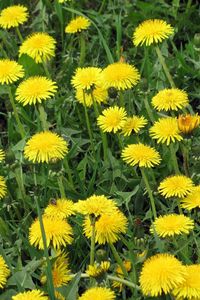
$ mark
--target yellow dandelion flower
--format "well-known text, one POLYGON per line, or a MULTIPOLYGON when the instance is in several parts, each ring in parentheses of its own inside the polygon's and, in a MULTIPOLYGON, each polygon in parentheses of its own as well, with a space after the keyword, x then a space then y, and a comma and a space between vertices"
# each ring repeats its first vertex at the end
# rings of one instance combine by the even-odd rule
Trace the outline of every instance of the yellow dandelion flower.
POLYGON ((159 164, 161 160, 159 153, 153 148, 149 146, 140 143, 138 144, 131 144, 124 148, 122 152, 122 158, 126 163, 131 165, 132 166, 139 165, 139 167, 145 167, 149 168, 159 164))
POLYGON ((28 13, 27 8, 21 5, 12 5, 14 6, 10 6, 4 9, 0 12, 0 27, 5 28, 3 29, 8 29, 12 27, 17 27, 21 24, 25 23, 27 21, 28 17, 28 13))
MULTIPOLYGON (((83 92, 83 90, 79 88, 76 91, 76 99, 82 104, 88 106, 86 107, 90 107, 93 105, 93 101, 92 96, 90 91, 87 91, 83 92)), ((98 103, 106 103, 108 99, 108 94, 107 90, 102 88, 103 87, 95 87, 92 92, 94 100, 95 101, 98 103)))
POLYGON ((77 69, 74 76, 72 78, 71 82, 74 88, 82 90, 89 90, 89 92, 96 88, 97 86, 101 86, 101 75, 102 69, 97 67, 87 67, 83 68, 77 68, 77 69))
POLYGON ((72 201, 65 198, 60 198, 62 199, 56 199, 50 202, 50 204, 45 208, 44 212, 44 216, 51 218, 55 218, 66 219, 64 218, 71 216, 73 213, 74 215, 74 204, 72 201))
POLYGON ((200 299, 200 264, 196 264, 198 265, 191 265, 185 266, 186 272, 185 281, 181 283, 173 290, 173 294, 178 298, 175 299, 182 299, 180 298, 189 299, 200 299))
POLYGON ((7 277, 10 275, 10 271, 4 260, 2 256, 0 254, 0 288, 3 288, 5 285, 7 281, 7 277))
POLYGON ((48 299, 47 295, 46 297, 43 291, 37 290, 31 290, 33 291, 29 291, 16 294, 18 295, 12 296, 12 300, 48 300, 48 299))
POLYGON ((157 121, 154 124, 150 129, 150 134, 152 138, 157 140, 158 143, 165 143, 168 145, 172 142, 180 141, 183 139, 178 128, 178 126, 177 119, 172 117, 168 117, 164 118, 161 118, 157 121))
POLYGON ((72 1, 70 0, 58 0, 59 3, 63 3, 68 1, 72 1))
MULTIPOLYGON (((121 282, 115 281, 113 281, 112 284, 113 287, 119 289, 120 292, 122 292, 124 286, 121 282)), ((127 272, 130 272, 131 270, 132 265, 130 261, 126 260, 122 262, 124 263, 123 264, 127 272)), ((118 277, 124 278, 124 275, 122 270, 120 266, 118 265, 115 271, 118 277)))
POLYGON ((195 186, 190 194, 185 197, 186 198, 181 199, 181 207, 185 208, 186 209, 191 210, 195 208, 200 208, 200 184, 199 186, 195 186))
POLYGON ((24 149, 24 155, 26 159, 35 163, 36 162, 40 163, 41 162, 48 162, 46 163, 52 162, 55 160, 59 160, 64 158, 65 155, 68 151, 68 145, 66 141, 61 137, 54 133, 49 131, 45 131, 36 134, 31 137, 27 142, 24 149))
POLYGON ((2 176, 0 176, 0 199, 1 199, 6 195, 7 191, 6 183, 4 177, 2 176))
POLYGON ((5 153, 1 148, 0 150, 0 162, 2 162, 5 158, 5 153))
POLYGON ((171 176, 164 179, 159 185, 158 189, 159 193, 165 197, 166 198, 172 197, 176 197, 183 198, 184 197, 193 191, 194 187, 194 185, 191 179, 183 175, 174 175, 176 176, 171 176))
POLYGON ((54 96, 55 92, 56 94, 57 87, 56 83, 49 79, 43 76, 33 76, 20 83, 20 84, 16 90, 16 100, 24 106, 28 104, 30 105, 33 104, 40 103, 45 100, 47 100, 54 96))
POLYGON ((23 55, 21 54, 26 54, 36 61, 36 63, 40 63, 45 62, 49 60, 53 57, 55 56, 55 46, 56 42, 54 38, 44 32, 39 32, 37 33, 33 33, 32 35, 28 36, 26 40, 24 41, 20 47, 19 52, 19 56, 23 55))
POLYGON ((108 261, 102 261, 101 264, 95 262, 94 265, 89 265, 86 271, 86 274, 91 277, 95 277, 94 278, 102 276, 103 274, 107 272, 110 267, 110 262, 108 261))
POLYGON ((165 89, 158 92, 152 99, 152 103, 153 107, 159 111, 163 110, 166 111, 172 110, 176 111, 188 105, 189 103, 189 101, 187 93, 184 91, 176 88, 172 88, 170 89, 165 89))
MULTIPOLYGON (((97 221, 95 223, 95 238, 97 243, 102 244, 108 243, 112 243, 116 242, 119 238, 119 234, 121 233, 125 233, 127 228, 127 223, 128 223, 127 219, 121 211, 117 210, 112 213, 112 215, 110 214, 105 214, 101 215, 97 221)), ((92 230, 91 222, 88 216, 85 220, 84 223, 84 231, 85 235, 89 238, 91 238, 92 230)))
MULTIPOLYGON (((66 220, 59 219, 53 218, 49 218, 45 216, 43 216, 43 221, 46 237, 47 243, 47 247, 52 246, 56 249, 60 249, 61 246, 66 246, 66 245, 71 243, 72 241, 72 229, 71 227, 66 220)), ((44 249, 41 230, 40 228, 40 224, 38 219, 36 219, 31 226, 29 230, 29 238, 30 244, 40 249, 44 249)))
POLYGON ((176 287, 184 282, 186 273, 185 268, 180 261, 170 254, 165 253, 161 254, 158 254, 151 257, 144 262, 140 276, 140 279, 139 279, 142 291, 145 296, 151 296, 156 297, 161 295, 162 293, 166 294, 176 287))
POLYGON ((101 115, 98 117, 97 122, 98 126, 102 129, 103 132, 111 132, 113 131, 115 133, 123 127, 126 119, 126 112, 124 108, 116 106, 103 110, 101 115))
POLYGON ((91 24, 90 20, 84 17, 80 16, 70 21, 70 23, 66 26, 65 31, 65 33, 68 33, 73 34, 79 32, 81 32, 83 30, 89 29, 88 28, 91 24))
POLYGON ((109 288, 101 287, 92 287, 82 294, 78 299, 79 300, 89 300, 93 299, 98 300, 112 300, 116 299, 114 292, 109 288))
POLYGON ((153 226, 151 227, 150 232, 154 234, 154 230, 155 231, 157 235, 164 238, 176 235, 185 234, 189 234, 189 233, 194 227, 194 221, 188 217, 187 217, 183 215, 171 214, 169 215, 161 216, 156 219, 153 223, 153 226))
POLYGON ((80 200, 76 203, 74 205, 74 209, 78 212, 84 215, 93 215, 96 217, 106 213, 107 214, 111 214, 115 211, 117 210, 117 206, 116 202, 110 199, 103 195, 93 195, 91 196, 85 200, 80 200))
POLYGON ((142 127, 143 128, 147 123, 147 121, 142 115, 141 117, 137 116, 133 116, 131 117, 127 117, 122 128, 122 134, 125 136, 130 136, 132 132, 138 133, 142 127))
POLYGON ((198 114, 194 115, 186 114, 188 115, 184 115, 186 116, 180 115, 178 118, 178 127, 181 132, 185 134, 186 134, 190 133, 200 125, 200 116, 198 114))
POLYGON ((107 66, 102 72, 102 79, 104 88, 108 89, 109 88, 113 87, 117 89, 118 90, 124 90, 132 88, 133 86, 137 84, 140 79, 140 75, 138 70, 132 65, 130 65, 124 62, 117 62, 107 66))
POLYGON ((0 59, 0 83, 3 84, 9 84, 15 82, 20 78, 24 77, 24 70, 22 66, 15 61, 14 61, 7 59, 0 59))
POLYGON ((144 45, 148 46, 154 43, 156 44, 162 41, 167 38, 172 34, 173 34, 174 30, 171 26, 171 25, 166 23, 165 21, 157 19, 151 19, 143 22, 136 28, 133 34, 133 42, 135 46, 146 44, 144 45))

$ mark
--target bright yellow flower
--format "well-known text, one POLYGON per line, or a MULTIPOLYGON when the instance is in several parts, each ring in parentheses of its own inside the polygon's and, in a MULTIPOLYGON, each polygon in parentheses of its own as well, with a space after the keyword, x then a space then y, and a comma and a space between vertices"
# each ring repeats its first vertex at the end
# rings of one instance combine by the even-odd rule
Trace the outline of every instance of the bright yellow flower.
POLYGON ((0 199, 1 199, 6 195, 7 191, 6 183, 4 177, 2 176, 0 176, 0 199))
POLYGON ((8 29, 12 27, 17 27, 27 21, 28 17, 28 15, 27 8, 21 5, 12 5, 14 6, 10 6, 4 9, 0 12, 0 27, 5 28, 3 29, 8 29))
POLYGON ((0 162, 2 162, 5 158, 5 153, 1 148, 0 150, 0 162))
POLYGON ((108 89, 109 88, 113 87, 119 90, 124 90, 132 88, 133 86, 137 84, 140 78, 140 75, 137 69, 132 65, 130 65, 124 62, 117 62, 107 66, 102 72, 102 80, 104 88, 108 89))
POLYGON ((188 217, 187 217, 183 215, 172 214, 168 215, 158 217, 154 222, 150 230, 150 231, 153 235, 155 231, 158 236, 159 236, 164 238, 176 235, 185 234, 189 234, 189 233, 194 227, 194 221, 188 217))
POLYGON ((37 290, 31 290, 33 291, 29 291, 16 294, 18 295, 12 296, 12 300, 48 300, 48 299, 47 295, 46 297, 43 291, 37 290))
POLYGON ((24 77, 24 70, 22 66, 15 61, 14 61, 7 59, 0 59, 0 83, 3 84, 8 84, 12 83, 16 81, 20 78, 24 77))
POLYGON ((10 270, 9 270, 7 265, 6 264, 2 256, 0 254, 0 288, 3 288, 5 285, 7 281, 7 278, 10 274, 10 270))
POLYGON ((56 83, 49 79, 43 76, 32 76, 34 77, 30 77, 22 82, 20 84, 16 90, 16 100, 24 106, 28 104, 30 105, 33 104, 40 103, 45 100, 47 100, 54 96, 55 92, 56 94, 57 87, 56 83))
POLYGON ((66 141, 61 137, 54 133, 49 131, 45 131, 36 134, 31 137, 27 142, 24 149, 24 155, 26 159, 35 163, 46 162, 46 163, 53 162, 57 160, 63 159, 66 154, 68 151, 68 145, 66 141))
POLYGON ((109 288, 101 287, 93 287, 83 293, 78 299, 79 300, 93 300, 91 299, 100 300, 112 300, 116 299, 115 296, 114 292, 109 288))
POLYGON ((55 218, 66 219, 64 218, 71 216, 73 213, 74 215, 74 203, 70 200, 63 198, 59 199, 56 199, 50 202, 50 204, 45 208, 44 212, 44 216, 51 218, 55 218))
POLYGON ((186 198, 181 199, 181 206, 186 209, 191 210, 195 208, 200 208, 200 185, 195 187, 194 187, 191 193, 185 197, 186 198))
POLYGON ((135 46, 146 44, 144 45, 148 46, 154 43, 156 44, 167 38, 172 34, 173 34, 174 30, 171 26, 171 25, 166 23, 165 21, 157 19, 151 19, 143 22, 136 28, 133 34, 133 42, 135 46))
POLYGON ((194 185, 191 179, 183 175, 174 175, 176 176, 171 176, 164 179, 159 185, 158 189, 159 193, 163 195, 166 198, 173 197, 177 197, 182 198, 186 196, 193 191, 194 187, 194 185))
POLYGON ((147 123, 147 121, 142 115, 141 117, 137 116, 133 116, 131 117, 127 117, 124 124, 122 128, 122 134, 125 136, 130 136, 132 132, 138 133, 142 127, 143 128, 147 123))
POLYGON ((139 165, 139 167, 145 167, 149 168, 159 164, 161 160, 159 153, 153 148, 149 146, 148 146, 141 143, 137 144, 131 144, 125 147, 122 152, 122 158, 124 161, 132 166, 139 165))
MULTIPOLYGON (((81 89, 78 88, 76 91, 76 99, 82 104, 88 106, 86 107, 90 107, 93 105, 93 101, 92 96, 90 91, 85 91, 85 92, 81 89)), ((95 101, 98 103, 106 103, 108 99, 108 94, 107 90, 102 88, 103 87, 95 87, 92 92, 94 100, 95 101)))
POLYGON ((101 73, 102 69, 95 67, 86 67, 84 68, 77 68, 75 74, 72 78, 71 82, 74 88, 78 89, 83 90, 90 93, 92 90, 99 86, 101 86, 101 73))
POLYGON ((161 295, 162 293, 167 294, 173 289, 184 282, 186 273, 185 268, 180 261, 170 254, 165 253, 159 254, 153 256, 146 260, 142 268, 140 279, 139 278, 142 291, 145 296, 151 296, 156 297, 161 295))
POLYGON ((64 3, 66 1, 72 1, 70 0, 58 0, 59 3, 64 3))
POLYGON ((67 33, 73 34, 75 33, 83 31, 81 30, 86 30, 91 24, 90 20, 84 17, 80 16, 70 21, 70 23, 66 26, 65 31, 67 33))
POLYGON ((103 110, 101 115, 98 117, 97 122, 98 126, 102 129, 103 132, 111 132, 113 131, 115 133, 123 127, 126 119, 126 112, 124 108, 116 106, 103 110))
POLYGON ((103 274, 107 272, 110 267, 110 262, 108 261, 103 261, 99 264, 95 262, 94 265, 89 265, 86 271, 86 274, 90 276, 90 277, 94 277, 94 278, 102 276, 103 274))
MULTIPOLYGON (((72 241, 72 229, 71 227, 66 220, 51 218, 50 218, 43 216, 42 220, 43 220, 47 243, 47 247, 52 246, 56 249, 60 249, 61 247, 71 243, 72 241)), ((41 230, 39 221, 37 218, 32 224, 29 230, 29 238, 30 244, 40 249, 44 249, 41 230)))
POLYGON ((56 42, 54 38, 44 32, 39 32, 37 33, 33 33, 32 35, 28 36, 26 40, 24 41, 20 47, 19 52, 19 56, 23 55, 21 54, 26 54, 36 61, 36 63, 40 63, 45 62, 49 60, 53 57, 55 56, 55 46, 56 42))
POLYGON ((188 115, 184 115, 186 116, 180 115, 178 118, 178 127, 181 132, 185 134, 186 134, 190 133, 200 125, 200 116, 198 114, 194 115, 186 114, 188 115))
POLYGON ((178 128, 178 126, 177 119, 172 117, 164 117, 166 118, 161 118, 157 121, 154 124, 150 129, 150 134, 152 138, 157 140, 158 143, 165 143, 168 145, 172 142, 180 141, 183 139, 178 128))
POLYGON ((166 111, 173 110, 177 111, 177 110, 182 108, 188 105, 189 103, 189 101, 187 93, 184 91, 176 88, 172 88, 170 89, 165 89, 158 92, 152 99, 152 103, 153 107, 159 111, 163 110, 166 111))

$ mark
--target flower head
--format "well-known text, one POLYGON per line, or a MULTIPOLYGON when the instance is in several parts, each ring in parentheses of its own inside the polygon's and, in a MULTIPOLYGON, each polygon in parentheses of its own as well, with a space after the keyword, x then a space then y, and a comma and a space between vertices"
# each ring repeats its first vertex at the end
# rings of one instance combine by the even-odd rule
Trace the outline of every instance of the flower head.
POLYGON ((81 295, 78 299, 79 300, 89 300, 93 299, 98 300, 113 300, 115 299, 115 295, 113 291, 109 288, 101 287, 92 287, 81 295))
POLYGON ((33 104, 40 103, 45 100, 47 100, 52 97, 56 93, 57 87, 56 83, 49 79, 43 76, 32 76, 34 77, 30 77, 22 82, 21 82, 16 91, 16 100, 24 106, 28 104, 30 105, 33 104))
POLYGON ((151 19, 143 22, 136 28, 133 34, 133 42, 135 46, 146 44, 144 45, 148 46, 154 43, 156 44, 169 37, 174 31, 174 30, 169 23, 168 25, 165 21, 157 19, 151 19))
POLYGON ((0 162, 2 162, 5 158, 5 153, 1 148, 0 150, 0 162))
POLYGON ((44 216, 51 218, 55 218, 66 219, 64 218, 71 216, 73 213, 74 215, 74 203, 70 200, 63 198, 59 199, 56 199, 50 202, 50 204, 45 208, 44 212, 44 216))
POLYGON ((108 98, 108 94, 107 90, 97 86, 92 90, 94 91, 85 91, 85 92, 80 88, 79 87, 76 91, 76 99, 82 104, 88 106, 86 107, 91 107, 93 103, 93 100, 97 102, 98 103, 106 103, 108 98), (92 96, 91 93, 91 92, 92 92, 92 96), (93 97, 93 99, 91 98, 93 97))
POLYGON ((16 81, 20 78, 24 77, 24 70, 22 66, 15 61, 14 61, 7 59, 0 59, 0 83, 3 84, 8 84, 12 83, 16 81))
MULTIPOLYGON (((72 241, 72 229, 71 227, 66 220, 59 219, 53 218, 49 218, 45 216, 42 217, 45 233, 46 235, 47 247, 52 246, 56 249, 60 249, 62 245, 63 246, 66 246, 66 244, 70 244, 72 241)), ((44 249, 41 230, 40 228, 40 224, 38 219, 36 219, 31 226, 29 230, 29 238, 30 244, 40 249, 44 249)))
POLYGON ((139 165, 139 167, 147 167, 149 168, 159 164, 161 160, 159 153, 153 148, 149 146, 148 146, 141 143, 137 144, 131 144, 124 148, 122 152, 122 158, 124 161, 132 166, 139 165))
POLYGON ((166 198, 172 197, 176 197, 183 198, 184 197, 193 191, 194 185, 191 179, 183 175, 174 175, 176 176, 171 176, 164 179, 159 185, 158 189, 159 193, 163 195, 166 198))
POLYGON ((17 27, 27 21, 28 17, 28 15, 27 8, 21 5, 12 5, 14 6, 10 6, 4 9, 0 12, 0 27, 5 28, 3 29, 8 29, 12 27, 17 27))
POLYGON ((103 110, 101 115, 98 117, 97 122, 98 126, 102 129, 103 132, 111 132, 113 131, 115 133, 123 127, 126 119, 126 112, 124 108, 116 106, 103 110))
POLYGON ((89 265, 86 271, 86 274, 90 276, 90 277, 94 277, 94 278, 102 276, 103 274, 107 272, 110 267, 110 262, 108 261, 103 261, 99 264, 95 262, 93 265, 89 265))
POLYGON ((108 89, 109 88, 113 87, 117 89, 118 90, 124 90, 132 88, 133 86, 137 84, 140 78, 140 76, 138 70, 132 65, 130 65, 124 62, 117 62, 107 66, 102 72, 102 79, 104 88, 108 89))
POLYGON ((18 295, 12 296, 12 300, 48 300, 48 297, 44 295, 44 292, 39 290, 31 290, 33 291, 29 291, 16 294, 18 295))
POLYGON ((171 142, 180 141, 183 139, 178 128, 178 126, 177 119, 172 117, 167 117, 165 118, 161 118, 157 121, 154 124, 150 129, 150 134, 152 138, 157 140, 158 143, 166 143, 168 146, 171 142))
POLYGON ((52 132, 48 131, 44 131, 36 134, 29 139, 25 146, 24 151, 24 155, 29 161, 36 162, 46 162, 48 163, 57 160, 63 159, 65 155, 68 151, 67 143, 63 138, 52 132))
POLYGON ((71 82, 74 88, 82 90, 84 90, 84 92, 89 92, 89 93, 94 89, 99 86, 101 86, 101 69, 96 67, 86 67, 84 68, 77 68, 77 69, 74 76, 72 78, 71 82))
POLYGON ((7 279, 7 278, 10 274, 10 269, 9 271, 8 267, 5 262, 2 256, 0 254, 0 288, 3 288, 5 286, 7 279))
POLYGON ((161 216, 154 221, 150 231, 152 233, 156 232, 158 236, 165 238, 166 237, 183 234, 189 234, 189 233, 194 227, 194 221, 188 217, 187 217, 183 215, 171 214, 169 215, 161 216))
POLYGON ((81 30, 86 30, 91 24, 90 20, 84 17, 80 16, 70 21, 70 23, 66 26, 65 31, 67 33, 73 34, 75 33, 83 31, 81 30))
POLYGON ((200 208, 200 184, 199 186, 195 186, 190 194, 185 197, 186 198, 181 199, 181 207, 185 208, 186 209, 191 210, 195 208, 200 208))
POLYGON ((166 111, 172 110, 176 111, 188 105, 189 101, 187 93, 184 91, 176 88, 173 88, 169 89, 165 89, 158 92, 152 99, 152 103, 153 107, 159 111, 163 110, 166 111))
POLYGON ((186 114, 188 115, 184 115, 186 116, 180 115, 178 118, 178 127, 181 132, 185 134, 186 134, 190 133, 200 125, 200 116, 198 114, 194 115, 186 114))
POLYGON ((6 195, 7 189, 5 180, 3 176, 0 176, 0 199, 1 199, 6 195))
POLYGON ((19 55, 26 54, 36 61, 36 63, 46 62, 46 61, 50 60, 50 58, 55 56, 55 46, 56 42, 54 38, 44 32, 37 32, 39 33, 34 33, 27 38, 22 44, 20 47, 19 51, 19 55))
POLYGON ((184 267, 181 262, 172 255, 170 254, 164 253, 162 254, 158 254, 153 256, 146 260, 142 268, 140 279, 140 283, 143 294, 147 296, 151 296, 156 297, 162 294, 162 293, 166 294, 176 287, 184 282, 186 272, 184 267))
POLYGON ((133 116, 131 117, 127 117, 122 128, 122 134, 125 136, 130 136, 132 132, 138 133, 142 127, 143 128, 147 123, 147 121, 143 116, 139 117, 137 116, 133 116))

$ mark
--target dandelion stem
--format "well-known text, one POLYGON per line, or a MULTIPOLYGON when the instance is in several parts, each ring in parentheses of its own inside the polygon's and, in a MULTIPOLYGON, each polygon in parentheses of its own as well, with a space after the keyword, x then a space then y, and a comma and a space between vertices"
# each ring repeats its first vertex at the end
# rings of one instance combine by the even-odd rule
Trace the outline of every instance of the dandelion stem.
POLYGON ((60 192, 62 198, 66 198, 65 191, 63 184, 62 175, 57 178, 57 179, 60 192))
POLYGON ((120 257, 114 245, 112 244, 114 243, 109 243, 109 245, 112 251, 114 257, 119 266, 120 266, 123 273, 125 277, 128 277, 128 274, 126 269, 123 263, 123 262, 120 257))
POLYGON ((155 119, 153 115, 152 110, 149 104, 147 97, 147 95, 145 95, 144 98, 144 102, 145 108, 150 119, 153 124, 155 121, 155 119))
POLYGON ((91 242, 90 253, 90 265, 94 265, 95 257, 95 226, 96 218, 94 216, 90 216, 90 220, 92 228, 91 242))
POLYGON ((39 103, 38 107, 40 118, 41 123, 42 125, 42 129, 45 131, 49 129, 49 128, 46 118, 47 116, 43 106, 40 104, 39 103))
POLYGON ((107 275, 107 278, 110 280, 119 282, 125 285, 133 288, 137 290, 140 290, 140 287, 137 285, 127 280, 117 277, 118 276, 107 275))
POLYGON ((86 47, 84 33, 80 33, 80 54, 79 63, 79 67, 82 67, 84 64, 86 53, 86 47))
POLYGON ((94 154, 95 152, 95 150, 93 141, 93 137, 91 128, 89 118, 87 109, 85 99, 85 93, 83 89, 83 96, 84 106, 84 110, 86 122, 88 132, 90 140, 90 141, 92 148, 94 154))
POLYGON ((119 93, 119 98, 120 106, 124 108, 125 108, 125 104, 123 92, 120 90, 119 93))
POLYGON ((48 78, 51 78, 51 76, 48 70, 47 65, 43 60, 42 62, 45 73, 48 78))
POLYGON ((181 147, 182 145, 181 149, 182 148, 183 161, 183 165, 184 171, 186 176, 190 177, 189 168, 189 151, 186 145, 182 144, 181 147))
POLYGON ((18 27, 16 27, 16 32, 18 36, 21 43, 23 43, 23 38, 20 31, 18 27))
POLYGON ((75 190, 75 189, 72 176, 71 170, 69 166, 68 160, 67 156, 64 160, 63 165, 64 163, 65 170, 68 176, 69 181, 73 190, 75 190))
POLYGON ((176 155, 174 147, 172 143, 171 142, 169 146, 170 148, 171 157, 175 173, 176 174, 180 174, 179 168, 176 155))

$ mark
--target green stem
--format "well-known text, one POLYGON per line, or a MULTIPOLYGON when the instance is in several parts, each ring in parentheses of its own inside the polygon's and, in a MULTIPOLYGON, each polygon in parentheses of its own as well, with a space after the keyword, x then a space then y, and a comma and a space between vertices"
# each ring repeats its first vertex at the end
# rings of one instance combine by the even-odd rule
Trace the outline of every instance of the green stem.
POLYGON ((39 103, 38 108, 39 114, 42 127, 43 130, 46 131, 49 129, 49 128, 46 117, 47 117, 47 115, 45 111, 43 106, 40 104, 39 103))
POLYGON ((90 124, 88 113, 85 100, 85 93, 83 89, 83 96, 84 106, 84 110, 86 122, 88 132, 90 140, 91 145, 93 152, 94 154, 95 152, 95 150, 93 140, 93 136, 90 124))
POLYGON ((24 209, 26 212, 26 194, 24 186, 22 171, 21 165, 20 168, 16 168, 15 171, 15 177, 19 188, 20 194, 24 209))
POLYGON ((57 179, 60 192, 62 198, 66 198, 65 190, 63 184, 62 175, 57 178, 57 179))
POLYGON ((189 151, 187 147, 187 145, 186 147, 183 143, 182 145, 182 149, 183 161, 183 165, 184 171, 186 176, 190 177, 189 166, 189 151))
POLYGON ((45 73, 48 78, 51 78, 51 76, 48 70, 46 62, 42 61, 42 63, 45 73))
POLYGON ((176 155, 174 147, 172 143, 171 142, 169 146, 170 148, 171 157, 175 173, 176 174, 180 174, 179 168, 176 155))
POLYGON ((92 228, 91 240, 90 255, 90 265, 94 265, 95 257, 95 224, 96 220, 95 216, 90 216, 90 220, 92 228))
POLYGON ((147 95, 145 95, 144 98, 144 102, 145 108, 150 119, 153 124, 155 121, 154 114, 153 116, 152 110, 149 104, 147 97, 147 95))
POLYGON ((155 220, 157 217, 155 202, 152 191, 150 187, 149 180, 148 182, 148 177, 146 176, 144 168, 140 168, 144 182, 149 196, 152 210, 153 216, 155 220))
POLYGON ((158 58, 162 66, 166 76, 172 88, 175 88, 176 87, 172 77, 171 76, 171 75, 167 66, 165 62, 165 60, 163 56, 161 51, 160 50, 158 46, 155 47, 158 58))
POLYGON ((119 98, 120 106, 124 108, 125 108, 125 104, 123 92, 120 90, 119 93, 119 98))
POLYGON ((16 32, 18 36, 21 43, 23 43, 23 41, 24 41, 20 31, 18 27, 16 27, 16 32))
POLYGON ((85 59, 86 53, 86 45, 85 40, 84 33, 80 33, 80 54, 79 63, 79 67, 83 67, 85 59))
POLYGON ((140 289, 141 288, 137 285, 129 281, 115 276, 109 275, 107 275, 107 278, 110 280, 119 282, 125 285, 133 288, 139 291, 140 289))
POLYGON ((119 266, 120 266, 123 273, 124 277, 128 277, 128 273, 123 263, 123 262, 120 257, 115 247, 112 243, 109 243, 109 245, 112 251, 114 257, 119 266))
POLYGON ((66 157, 63 162, 65 169, 66 172, 68 176, 68 179, 70 183, 73 190, 75 190, 74 183, 73 182, 72 173, 70 167, 69 168, 68 158, 66 157))

